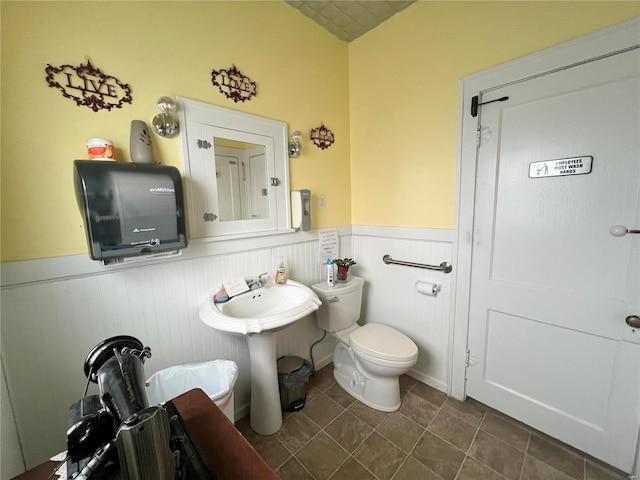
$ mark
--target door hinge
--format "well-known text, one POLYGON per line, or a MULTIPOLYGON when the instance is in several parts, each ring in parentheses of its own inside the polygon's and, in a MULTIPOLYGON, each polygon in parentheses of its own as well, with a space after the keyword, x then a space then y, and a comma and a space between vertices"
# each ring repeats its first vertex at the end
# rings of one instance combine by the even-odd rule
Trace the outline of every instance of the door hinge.
POLYGON ((477 365, 478 361, 477 357, 474 355, 472 355, 469 349, 466 350, 465 361, 465 365, 468 369, 468 367, 477 365))
POLYGON ((280 179, 276 177, 271 177, 270 180, 270 185, 272 186, 276 186, 276 187, 280 185, 281 183, 280 179))
POLYGON ((478 124, 476 132, 476 148, 480 148, 480 146, 484 145, 489 143, 492 137, 492 130, 488 127, 484 127, 478 124))

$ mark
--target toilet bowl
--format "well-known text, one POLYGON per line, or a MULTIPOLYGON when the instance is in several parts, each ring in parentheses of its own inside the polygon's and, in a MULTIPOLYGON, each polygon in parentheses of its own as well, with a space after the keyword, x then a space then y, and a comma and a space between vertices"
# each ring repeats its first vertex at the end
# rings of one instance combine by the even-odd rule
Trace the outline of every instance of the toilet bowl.
POLYGON ((359 277, 351 277, 348 282, 338 283, 332 288, 322 283, 311 286, 323 303, 316 313, 319 326, 328 332, 338 340, 333 356, 334 376, 339 385, 352 396, 374 409, 389 412, 397 410, 401 406, 399 383, 399 376, 407 372, 417 361, 417 347, 411 339, 401 332, 387 325, 376 323, 368 323, 362 326, 357 325, 360 314, 364 280, 359 277))

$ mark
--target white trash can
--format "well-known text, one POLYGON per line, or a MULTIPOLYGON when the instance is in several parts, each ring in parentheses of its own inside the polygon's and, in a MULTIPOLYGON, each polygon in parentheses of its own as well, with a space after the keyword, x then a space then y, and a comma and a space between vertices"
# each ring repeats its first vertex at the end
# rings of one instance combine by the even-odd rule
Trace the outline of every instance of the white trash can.
POLYGON ((174 366, 157 372, 147 379, 146 383, 148 400, 150 405, 156 405, 171 399, 194 388, 201 388, 223 412, 231 422, 235 424, 234 405, 234 387, 238 374, 238 367, 234 361, 220 359, 206 362, 174 366))

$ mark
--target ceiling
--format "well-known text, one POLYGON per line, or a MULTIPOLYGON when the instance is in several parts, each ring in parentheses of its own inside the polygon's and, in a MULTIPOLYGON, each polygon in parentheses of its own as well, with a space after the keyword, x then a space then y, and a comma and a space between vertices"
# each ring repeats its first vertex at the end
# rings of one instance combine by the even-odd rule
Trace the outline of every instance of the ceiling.
POLYGON ((416 0, 389 0, 385 1, 373 0, 350 1, 344 0, 333 1, 329 0, 286 0, 286 2, 344 41, 349 42, 357 38, 372 29, 392 16, 412 4, 416 0))

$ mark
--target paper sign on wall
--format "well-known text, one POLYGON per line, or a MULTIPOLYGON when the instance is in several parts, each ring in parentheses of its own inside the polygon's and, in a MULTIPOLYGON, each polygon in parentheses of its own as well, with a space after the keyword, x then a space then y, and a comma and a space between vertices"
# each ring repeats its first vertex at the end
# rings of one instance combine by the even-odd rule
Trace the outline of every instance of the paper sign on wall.
POLYGON ((337 229, 325 229, 319 230, 319 241, 318 254, 320 263, 326 263, 327 259, 331 258, 332 259, 338 258, 339 254, 339 239, 337 229))

